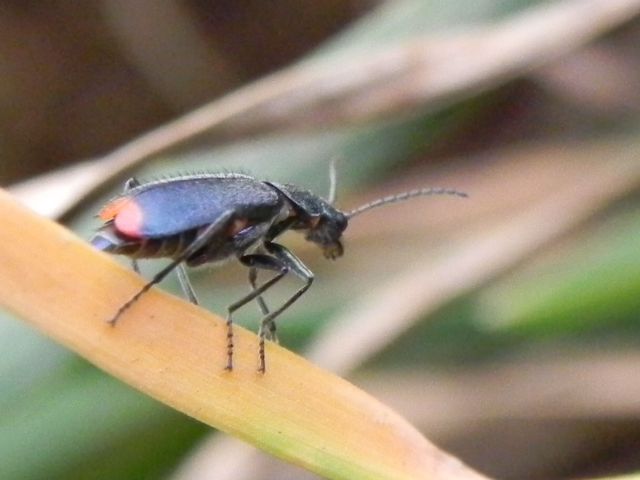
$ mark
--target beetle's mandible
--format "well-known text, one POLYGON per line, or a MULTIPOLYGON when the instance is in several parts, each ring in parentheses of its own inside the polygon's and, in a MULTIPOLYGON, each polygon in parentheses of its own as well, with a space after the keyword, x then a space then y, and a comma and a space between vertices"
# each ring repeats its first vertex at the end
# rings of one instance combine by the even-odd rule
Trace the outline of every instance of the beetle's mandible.
POLYGON ((249 268, 250 293, 229 306, 227 313, 227 371, 233 368, 233 312, 254 299, 262 312, 259 333, 259 372, 265 372, 265 340, 277 341, 275 319, 305 293, 313 281, 313 273, 288 249, 274 240, 287 229, 305 233, 305 238, 321 247, 325 257, 335 259, 343 254, 342 235, 351 218, 369 209, 419 196, 446 194, 467 197, 464 193, 449 189, 418 189, 379 199, 345 213, 335 208, 335 170, 332 163, 329 199, 324 199, 307 190, 294 185, 262 181, 245 174, 230 173, 185 175, 141 184, 134 177, 128 180, 121 195, 108 203, 98 214, 104 223, 91 240, 92 245, 102 251, 129 256, 137 272, 137 259, 166 257, 172 260, 121 307, 109 321, 113 325, 147 291, 175 269, 186 297, 197 305, 198 300, 188 278, 185 267, 236 259, 249 268), (274 310, 269 309, 261 295, 290 272, 304 283, 288 300, 274 310), (261 285, 257 284, 257 270, 271 270, 275 274, 261 285))

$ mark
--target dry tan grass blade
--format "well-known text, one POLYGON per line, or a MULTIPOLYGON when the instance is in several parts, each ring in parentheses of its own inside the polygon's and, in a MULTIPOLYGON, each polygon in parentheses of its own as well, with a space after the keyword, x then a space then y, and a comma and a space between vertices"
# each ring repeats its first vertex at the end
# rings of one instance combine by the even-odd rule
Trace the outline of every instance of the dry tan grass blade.
POLYGON ((55 223, 37 216, 19 204, 8 194, 0 191, 0 209, 3 213, 0 241, 3 247, 0 257, 0 305, 108 372, 153 397, 201 421, 252 443, 268 452, 328 478, 345 479, 361 478, 410 479, 486 479, 434 446, 400 416, 356 387, 276 345, 269 345, 269 370, 265 376, 256 372, 257 337, 241 329, 237 331, 237 368, 232 372, 224 372, 225 332, 223 320, 203 310, 157 290, 152 290, 131 309, 115 329, 105 322, 124 299, 141 285, 142 280, 55 223))

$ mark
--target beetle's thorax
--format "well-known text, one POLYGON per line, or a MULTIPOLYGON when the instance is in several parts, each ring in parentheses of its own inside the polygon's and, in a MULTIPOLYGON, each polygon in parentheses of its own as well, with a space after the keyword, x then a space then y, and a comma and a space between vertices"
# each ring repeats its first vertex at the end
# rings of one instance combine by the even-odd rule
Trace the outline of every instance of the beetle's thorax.
POLYGON ((327 201, 312 192, 290 184, 281 185, 269 183, 284 196, 289 208, 288 228, 305 233, 305 238, 321 247, 325 257, 333 259, 343 255, 343 247, 340 239, 347 226, 348 220, 346 216, 327 201))

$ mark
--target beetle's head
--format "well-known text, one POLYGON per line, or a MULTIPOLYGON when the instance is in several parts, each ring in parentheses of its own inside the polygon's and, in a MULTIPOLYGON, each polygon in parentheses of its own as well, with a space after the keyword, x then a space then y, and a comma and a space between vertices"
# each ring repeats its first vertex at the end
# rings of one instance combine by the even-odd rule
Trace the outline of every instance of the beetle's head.
MULTIPOLYGON (((416 197, 436 195, 452 195, 467 198, 467 194, 456 190, 443 188, 424 188, 403 192, 374 200, 348 212, 341 212, 333 206, 335 199, 336 174, 335 160, 331 162, 330 175, 329 201, 324 199, 309 191, 290 184, 283 185, 270 182, 265 182, 286 197, 292 210, 284 229, 288 228, 306 231, 306 239, 319 245, 322 249, 325 257, 332 259, 342 256, 344 250, 340 239, 350 219, 374 208, 411 199, 416 197)), ((284 230, 279 230, 280 234, 284 230)))
POLYGON ((296 219, 291 228, 305 232, 306 239, 320 246, 326 258, 333 259, 342 256, 344 250, 340 239, 349 222, 346 215, 334 207, 331 203, 307 190, 288 184, 286 185, 275 185, 288 199, 292 205, 293 213, 296 219))
POLYGON ((341 212, 332 205, 335 198, 335 170, 332 163, 331 178, 331 187, 328 201, 308 191, 291 184, 282 185, 266 182, 286 197, 292 209, 291 223, 286 228, 306 231, 306 239, 320 245, 326 258, 334 259, 343 255, 343 247, 340 239, 350 219, 372 209, 382 206, 403 201, 417 197, 436 195, 452 195, 460 197, 467 197, 467 194, 456 190, 443 188, 424 188, 407 191, 374 200, 348 212, 341 212))
POLYGON ((341 212, 329 204, 323 201, 327 207, 326 211, 316 216, 312 216, 307 223, 306 232, 306 239, 315 243, 321 247, 326 258, 335 259, 343 255, 344 248, 340 240, 343 232, 346 228, 348 223, 347 217, 341 212))

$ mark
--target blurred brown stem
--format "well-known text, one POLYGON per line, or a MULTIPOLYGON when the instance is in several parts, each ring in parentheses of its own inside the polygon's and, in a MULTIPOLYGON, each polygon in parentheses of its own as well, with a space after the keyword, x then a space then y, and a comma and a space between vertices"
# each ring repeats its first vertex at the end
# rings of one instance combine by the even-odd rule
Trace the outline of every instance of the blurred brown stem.
POLYGON ((406 112, 418 108, 436 108, 495 86, 565 54, 636 15, 640 10, 640 0, 565 0, 536 8, 497 24, 464 32, 449 38, 429 36, 414 38, 400 44, 358 56, 337 54, 328 59, 295 65, 264 78, 145 134, 104 156, 94 168, 83 171, 73 196, 69 196, 53 211, 55 215, 62 215, 79 203, 97 187, 114 178, 148 158, 175 147, 215 128, 235 136, 268 132, 285 128, 304 128, 362 122, 406 112))

